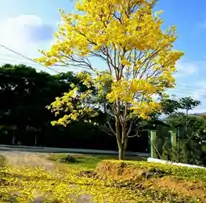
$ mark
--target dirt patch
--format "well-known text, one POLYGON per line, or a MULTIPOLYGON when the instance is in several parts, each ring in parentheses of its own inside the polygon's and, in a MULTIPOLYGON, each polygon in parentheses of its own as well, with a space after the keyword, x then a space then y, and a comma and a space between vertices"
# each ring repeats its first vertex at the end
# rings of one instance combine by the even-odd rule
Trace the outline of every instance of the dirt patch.
POLYGON ((6 160, 8 165, 20 167, 26 166, 29 167, 42 167, 49 170, 53 168, 54 167, 54 163, 51 161, 47 160, 38 154, 26 152, 1 152, 1 155, 5 157, 6 160))
POLYGON ((76 175, 79 177, 84 177, 91 178, 95 178, 97 174, 95 173, 97 172, 91 171, 81 171, 76 175))
POLYGON ((189 182, 185 180, 178 180, 173 177, 164 177, 160 179, 154 179, 149 182, 150 185, 155 188, 160 187, 166 189, 168 189, 174 192, 183 194, 186 196, 194 197, 201 200, 202 202, 206 202, 206 184, 204 183, 193 182, 189 182))
POLYGON ((147 169, 139 168, 133 165, 128 164, 124 162, 116 161, 114 162, 105 160, 99 163, 95 171, 96 175, 97 176, 102 179, 107 178, 114 180, 129 181, 136 182, 144 180, 142 179, 147 179, 147 180, 154 177, 162 177, 166 175, 166 174, 164 171, 152 169, 153 170, 147 169))
POLYGON ((108 178, 114 180, 120 180, 120 179, 124 181, 131 180, 136 180, 142 177, 142 175, 144 172, 143 170, 135 168, 126 164, 123 162, 116 162, 106 161, 106 160, 99 163, 95 171, 98 177, 104 179, 104 178, 108 178))

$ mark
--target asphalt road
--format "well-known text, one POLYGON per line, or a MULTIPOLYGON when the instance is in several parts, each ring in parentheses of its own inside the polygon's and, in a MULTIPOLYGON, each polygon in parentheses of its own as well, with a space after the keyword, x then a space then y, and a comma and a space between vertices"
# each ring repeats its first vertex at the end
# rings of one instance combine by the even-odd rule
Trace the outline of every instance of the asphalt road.
MULTIPOLYGON (((118 153, 117 151, 103 150, 85 149, 64 148, 43 147, 26 146, 10 145, 0 145, 0 151, 4 152, 8 151, 6 152, 26 152, 45 153, 64 153, 83 154, 93 154, 110 155, 117 155, 118 153)), ((126 155, 129 156, 135 156, 148 157, 148 153, 134 152, 127 152, 126 155)))

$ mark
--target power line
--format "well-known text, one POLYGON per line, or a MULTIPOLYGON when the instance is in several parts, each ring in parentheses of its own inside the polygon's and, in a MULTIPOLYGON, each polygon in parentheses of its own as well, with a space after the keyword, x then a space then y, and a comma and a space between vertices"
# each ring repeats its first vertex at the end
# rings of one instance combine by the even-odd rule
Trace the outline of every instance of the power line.
POLYGON ((3 76, 9 78, 21 79, 28 80, 37 80, 37 78, 35 77, 21 76, 12 75, 10 74, 0 73, 0 76, 3 76))
POLYGON ((0 56, 0 66, 4 66, 5 64, 16 65, 22 65, 26 64, 27 67, 30 67, 36 69, 38 71, 44 71, 43 68, 37 66, 33 66, 35 65, 29 62, 23 61, 21 60, 23 59, 15 60, 13 59, 9 60, 11 59, 1 58, 0 56))
MULTIPOLYGON (((198 90, 199 94, 201 91, 206 94, 206 88, 201 88, 197 86, 195 87, 196 86, 181 85, 177 85, 176 88, 167 90, 169 91, 178 93, 181 93, 194 94, 193 90, 192 89, 193 87, 195 91, 198 87, 198 90)), ((19 56, 20 56, 25 59, 42 66, 42 67, 47 68, 59 74, 60 72, 52 68, 44 66, 43 64, 39 63, 36 61, 28 57, 23 54, 12 49, 2 44, 0 44, 0 48, 1 46, 2 48, 7 50, 19 56)), ((12 60, 14 59, 12 55, 10 59, 8 55, 8 60, 9 60, 13 59, 12 60)))
MULTIPOLYGON (((6 64, 17 65, 24 64, 29 67, 34 68, 40 71, 44 71, 47 67, 43 66, 42 65, 38 63, 38 65, 36 66, 33 61, 28 61, 28 60, 21 57, 17 57, 15 54, 14 56, 12 55, 8 56, 8 55, 5 56, 0 54, 0 66, 2 66, 6 64)), ((56 72, 54 73, 62 73, 54 69, 51 70, 56 72)))
POLYGON ((61 73, 60 72, 53 69, 49 67, 47 67, 43 65, 40 63, 39 63, 36 61, 24 55, 23 54, 16 51, 4 45, 0 44, 0 48, 1 47, 9 51, 22 57, 28 60, 40 65, 44 67, 45 69, 45 67, 57 73, 61 73))
POLYGON ((195 89, 190 89, 192 88, 188 89, 190 88, 186 89, 182 89, 181 87, 177 87, 173 89, 169 89, 166 91, 172 92, 187 93, 191 93, 195 94, 196 93, 200 93, 204 94, 205 93, 206 95, 206 89, 202 88, 197 89, 199 90, 195 89))
POLYGON ((187 89, 187 90, 176 87, 177 88, 172 89, 168 89, 165 91, 174 92, 187 93, 187 92, 192 93, 198 93, 196 92, 201 93, 206 93, 206 90, 204 89, 200 89, 197 91, 196 91, 192 89, 187 89))
MULTIPOLYGON (((8 78, 24 79, 30 79, 34 80, 35 78, 33 77, 14 75, 9 74, 5 73, 0 73, 0 76, 4 76, 8 78)), ((192 92, 188 91, 186 91, 179 89, 173 89, 175 90, 171 90, 173 91, 169 93, 173 94, 172 93, 180 95, 178 94, 181 94, 182 96, 183 93, 187 95, 194 95, 194 92, 190 91, 192 92)), ((206 90, 205 92, 201 92, 201 93, 205 93, 206 95, 206 90)))
POLYGON ((192 86, 188 85, 183 85, 179 84, 175 86, 177 87, 181 87, 183 89, 188 89, 188 88, 196 90, 197 89, 202 89, 206 90, 206 88, 202 88, 201 86, 195 85, 190 85, 192 86))
MULTIPOLYGON (((43 64, 39 63, 36 61, 26 56, 21 53, 14 50, 4 45, 0 44, 0 48, 1 47, 9 51, 22 57, 30 61, 42 66, 42 67, 47 68, 55 72, 59 73, 61 73, 56 70, 49 67, 44 66, 43 64)), ((193 86, 183 85, 176 85, 179 86, 186 88, 189 87, 189 88, 193 87, 195 88, 194 84, 193 86)), ((198 88, 199 88, 199 86, 195 86, 198 88)))
MULTIPOLYGON (((167 93, 174 94, 184 94, 193 95, 195 94, 194 90, 188 89, 184 90, 186 89, 178 88, 173 88, 175 89, 170 89, 166 90, 169 92, 167 93)), ((13 77, 21 79, 30 79, 26 76, 15 75, 15 76, 8 73, 3 72, 2 73, 0 69, 0 75, 2 76, 9 77, 13 77)), ((200 89, 199 88, 198 93, 202 94, 206 94, 206 89, 200 89)))

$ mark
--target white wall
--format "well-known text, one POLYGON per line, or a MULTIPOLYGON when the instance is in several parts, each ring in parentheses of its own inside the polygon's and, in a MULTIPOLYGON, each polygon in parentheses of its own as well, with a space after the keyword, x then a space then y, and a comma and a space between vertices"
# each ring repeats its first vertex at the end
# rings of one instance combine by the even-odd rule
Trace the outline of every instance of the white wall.
POLYGON ((185 164, 181 163, 177 163, 169 161, 159 159, 155 158, 149 158, 151 157, 147 158, 147 161, 150 162, 157 163, 168 164, 180 166, 184 166, 194 168, 201 168, 206 169, 206 167, 203 167, 195 165, 185 164))

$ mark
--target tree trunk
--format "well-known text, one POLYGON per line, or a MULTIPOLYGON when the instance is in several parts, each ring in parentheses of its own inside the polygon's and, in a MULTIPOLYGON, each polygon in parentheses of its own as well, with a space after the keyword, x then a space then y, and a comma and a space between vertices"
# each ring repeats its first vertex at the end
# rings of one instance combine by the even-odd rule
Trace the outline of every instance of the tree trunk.
POLYGON ((120 116, 121 118, 120 109, 120 104, 118 100, 117 103, 117 114, 115 118, 115 125, 116 133, 116 137, 118 148, 118 154, 119 160, 124 160, 125 156, 125 152, 127 147, 127 138, 126 125, 127 127, 126 117, 124 117, 123 121, 120 122, 120 116))
POLYGON ((35 141, 34 146, 38 146, 37 145, 38 138, 36 134, 35 137, 35 141))
POLYGON ((127 145, 127 141, 123 141, 125 142, 121 143, 118 151, 119 155, 119 160, 124 160, 125 158, 125 154, 127 145))
POLYGON ((12 145, 15 145, 15 135, 13 133, 12 140, 12 145))
POLYGON ((127 146, 127 141, 126 128, 126 124, 121 126, 120 121, 120 120, 117 116, 115 125, 116 127, 116 137, 118 148, 118 156, 119 160, 124 160, 125 158, 125 153, 127 146))
POLYGON ((124 151, 122 147, 123 146, 119 147, 118 152, 118 156, 119 160, 124 160, 124 151))
POLYGON ((116 135, 116 139, 118 147, 118 154, 119 160, 122 160, 123 158, 123 150, 121 142, 121 127, 119 118, 118 115, 115 119, 115 125, 116 135))
POLYGON ((121 144, 122 148, 121 146, 122 150, 122 155, 121 160, 124 160, 125 158, 125 154, 127 146, 127 139, 126 126, 126 122, 124 122, 122 126, 122 133, 121 144))
POLYGON ((186 121, 185 124, 186 122, 185 128, 185 133, 187 138, 188 134, 188 110, 186 110, 186 121))

